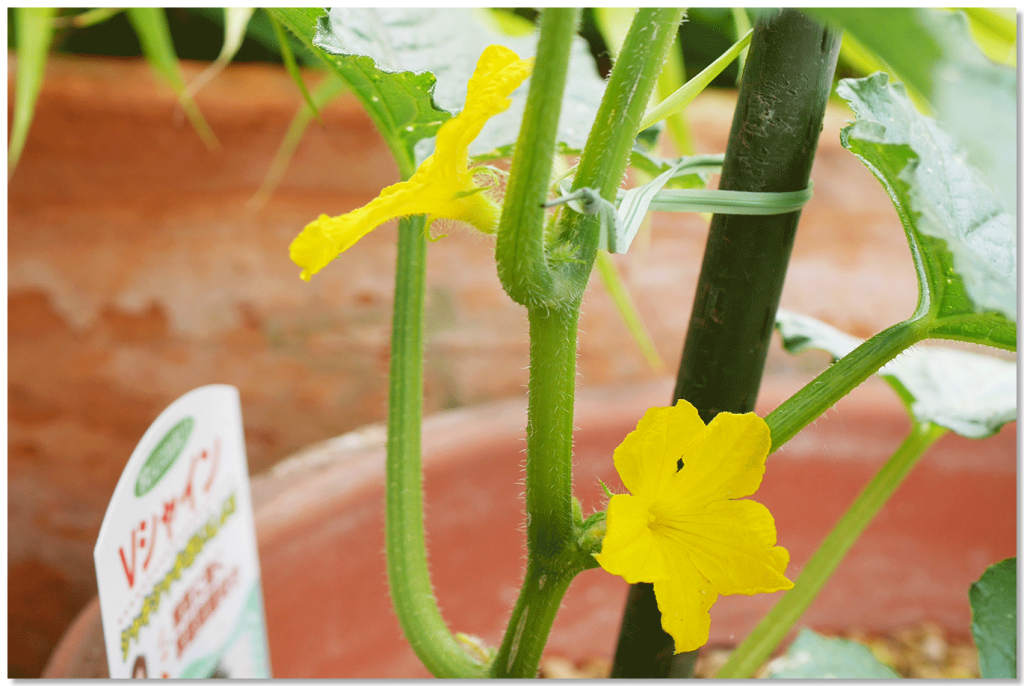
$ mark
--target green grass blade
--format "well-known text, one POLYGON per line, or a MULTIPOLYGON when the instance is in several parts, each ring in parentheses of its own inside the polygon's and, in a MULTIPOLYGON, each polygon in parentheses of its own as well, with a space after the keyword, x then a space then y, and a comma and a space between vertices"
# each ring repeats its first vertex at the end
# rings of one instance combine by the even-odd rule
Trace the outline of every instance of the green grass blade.
POLYGON ((24 147, 33 118, 35 106, 44 78, 48 51, 53 37, 55 8, 14 7, 14 16, 17 35, 17 55, 15 100, 8 158, 8 180, 12 176, 24 147))
MULTIPOLYGON (((280 145, 260 187, 247 204, 249 212, 256 212, 267 202, 279 184, 313 116, 313 111, 309 104, 303 104, 296 113, 280 145)), ((325 75, 312 96, 313 107, 321 108, 348 89, 344 78, 330 71, 325 75)))
POLYGON ((106 21, 122 11, 125 8, 94 8, 72 16, 65 16, 57 17, 54 21, 55 28, 86 28, 106 21))
POLYGON ((596 266, 604 286, 611 298, 619 314, 637 345, 650 366, 654 371, 661 372, 665 370, 665 366, 658 353, 630 294, 625 286, 614 262, 607 252, 599 251, 597 255, 596 266))
MULTIPOLYGON (((736 31, 736 36, 744 36, 753 28, 745 8, 731 8, 732 16, 736 31)), ((746 56, 749 48, 744 48, 737 57, 738 71, 737 86, 742 76, 745 66, 746 56)))
POLYGON ((683 109, 701 92, 749 45, 753 31, 752 29, 739 40, 727 51, 670 96, 654 107, 648 110, 641 121, 639 129, 642 130, 683 109))
POLYGON ((178 59, 174 47, 165 13, 162 8, 142 7, 131 7, 126 10, 128 18, 138 37, 142 51, 151 66, 172 88, 179 97, 179 101, 186 115, 201 138, 208 148, 213 149, 219 148, 219 144, 212 130, 202 116, 195 102, 190 97, 186 97, 184 81, 179 69, 178 59))
POLYGON ((319 113, 317 104, 311 96, 302 78, 294 55, 284 30, 274 16, 267 13, 278 41, 280 53, 287 71, 300 90, 311 112, 322 123, 319 113))
POLYGON ((254 8, 240 7, 225 7, 224 12, 224 40, 221 52, 215 61, 192 82, 184 92, 182 98, 190 100, 218 74, 229 64, 240 48, 246 36, 248 24, 254 12, 254 8))

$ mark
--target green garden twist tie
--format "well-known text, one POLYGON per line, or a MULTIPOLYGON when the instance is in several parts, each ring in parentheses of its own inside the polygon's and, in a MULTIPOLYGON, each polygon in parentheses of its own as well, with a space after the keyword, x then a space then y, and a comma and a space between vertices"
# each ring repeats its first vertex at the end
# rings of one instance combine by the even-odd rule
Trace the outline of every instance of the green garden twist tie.
POLYGON ((746 215, 779 215, 800 210, 812 196, 813 181, 804 190, 789 192, 757 192, 697 189, 664 189, 665 185, 674 177, 695 173, 696 168, 706 172, 721 170, 721 156, 686 156, 650 182, 626 191, 619 189, 616 200, 619 208, 606 200, 594 189, 586 187, 570 192, 568 187, 572 180, 566 179, 560 185, 563 195, 545 204, 546 208, 565 203, 573 210, 584 215, 598 215, 601 219, 601 233, 599 247, 613 253, 626 253, 647 211, 689 212, 746 215))

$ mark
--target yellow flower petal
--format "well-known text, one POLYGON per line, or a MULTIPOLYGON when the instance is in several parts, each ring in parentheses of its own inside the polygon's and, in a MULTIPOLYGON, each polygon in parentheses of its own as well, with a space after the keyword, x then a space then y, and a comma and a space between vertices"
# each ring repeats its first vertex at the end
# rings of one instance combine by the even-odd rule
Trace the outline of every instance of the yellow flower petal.
POLYGON ((669 563, 671 574, 670 579, 654 583, 655 596, 659 609, 662 613, 662 628, 674 638, 676 653, 695 650, 706 643, 709 635, 710 621, 709 610, 719 596, 713 586, 686 560, 674 560, 669 563))
POLYGON ((766 593, 791 588, 793 584, 783 574, 790 558, 787 550, 776 545, 776 531, 773 517, 765 506, 752 500, 713 502, 697 513, 684 515, 656 533, 659 542, 669 543, 662 549, 664 555, 675 560, 686 559, 711 583, 717 592, 724 595, 766 593))
POLYGON ((595 556, 602 567, 631 581, 652 581, 664 629, 674 637, 676 652, 693 650, 707 641, 710 621, 708 610, 720 594, 751 594, 791 588, 793 584, 783 575, 789 560, 788 551, 776 545, 775 521, 765 506, 751 501, 733 499, 752 494, 760 484, 770 443, 770 432, 762 419, 752 414, 740 415, 721 413, 706 427, 691 404, 681 401, 673 408, 651 408, 614 453, 616 469, 632 495, 613 495, 607 513, 607 531, 600 554, 595 556), (676 469, 681 458, 684 467, 676 469))
POLYGON ((681 400, 675 407, 657 407, 649 409, 637 425, 637 429, 629 434, 614 452, 615 466, 624 485, 635 495, 643 494, 650 498, 658 498, 663 488, 668 486, 677 469, 677 462, 690 442, 707 430, 695 407, 681 400))
POLYGON ((674 483, 675 488, 671 498, 687 502, 691 507, 716 500, 741 498, 753 494, 760 487, 767 455, 771 445, 770 431, 763 419, 752 413, 742 414, 720 413, 709 424, 706 431, 689 444, 681 457, 684 463, 682 478, 674 483))
POLYGON ((652 582, 668 577, 668 571, 659 546, 649 526, 649 504, 646 499, 621 494, 613 496, 609 502, 607 520, 611 524, 608 528, 602 543, 602 551, 594 557, 602 567, 611 573, 621 576, 629 583, 652 582))
POLYGON ((323 215, 306 226, 290 246, 291 260, 303 268, 301 277, 306 280, 376 227, 398 217, 428 214, 427 224, 441 217, 467 222, 488 233, 494 233, 500 214, 499 208, 473 180, 473 171, 468 168, 468 146, 479 134, 487 120, 508 108, 511 102, 509 96, 531 73, 532 60, 520 60, 510 49, 493 44, 485 49, 468 84, 466 104, 463 111, 440 126, 434 152, 408 180, 385 188, 378 197, 365 206, 338 217, 323 215))

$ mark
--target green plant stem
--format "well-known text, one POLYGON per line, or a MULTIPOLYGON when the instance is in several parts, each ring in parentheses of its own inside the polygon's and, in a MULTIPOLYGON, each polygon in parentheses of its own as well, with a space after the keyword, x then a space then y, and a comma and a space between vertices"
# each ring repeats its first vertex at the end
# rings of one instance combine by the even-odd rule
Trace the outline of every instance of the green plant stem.
POLYGON ((510 619, 506 636, 492 663, 489 676, 493 678, 536 678, 541 656, 561 601, 575 574, 553 569, 545 565, 530 561, 528 565, 521 590, 510 619))
MULTIPOLYGON (((581 156, 571 190, 590 188, 597 190, 601 197, 610 202, 614 201, 648 103, 669 50, 685 11, 679 8, 642 8, 637 11, 608 80, 608 85, 581 156)), ((558 236, 563 245, 573 246, 575 252, 561 264, 568 287, 566 291, 573 297, 579 297, 586 285, 595 259, 599 237, 600 218, 596 216, 565 212, 558 236)))
POLYGON ((929 423, 915 423, 910 434, 864 489, 807 563, 794 585, 739 646, 716 676, 720 678, 748 678, 769 656, 774 649, 784 638, 816 596, 861 534, 928 448, 946 433, 945 428, 929 423))
MULTIPOLYGON (((673 398, 691 401, 706 423, 721 411, 740 413, 752 411, 758 394, 769 342, 800 214, 799 210, 782 215, 756 216, 717 214, 712 219, 673 398)), ((759 192, 788 192, 806 189, 831 86, 839 45, 838 35, 794 10, 774 10, 760 17, 752 38, 722 170, 720 189, 759 192)), ((689 677, 697 653, 674 656, 674 641, 662 628, 652 584, 636 584, 630 587, 611 676, 616 678, 689 677)))
POLYGON ((529 311, 530 351, 530 368, 528 408, 526 480, 527 544, 531 559, 554 560, 564 553, 570 545, 573 537, 573 526, 571 480, 577 334, 579 307, 578 302, 573 307, 529 311))
POLYGON ((558 125, 572 42, 580 13, 579 9, 547 8, 541 14, 537 53, 524 115, 514 153, 504 205, 497 235, 495 251, 499 278, 508 295, 515 301, 527 307, 546 303, 557 289, 545 255, 544 232, 544 206, 549 186, 558 125))
POLYGON ((921 318, 913 318, 892 326, 873 336, 836 362, 766 416, 765 420, 771 430, 772 442, 771 453, 776 450, 811 422, 900 353, 926 337, 928 331, 921 318))
MULTIPOLYGON (((547 197, 555 137, 552 115, 544 110, 553 110, 561 97, 568 47, 547 46, 547 41, 561 40, 563 28, 556 34, 554 18, 549 26, 542 15, 538 56, 511 170, 511 178, 499 229, 496 250, 499 278, 512 299, 529 308, 571 307, 582 298, 596 257, 600 222, 599 217, 564 212, 552 248, 545 243, 542 205, 547 197), (543 64, 541 56, 550 53, 550 65, 543 64)), ((684 10, 680 9, 643 8, 637 11, 611 75, 580 160, 572 190, 587 187, 595 189, 608 201, 614 201, 643 113, 684 10)))
POLYGON ((423 523, 421 444, 424 297, 427 241, 424 216, 400 219, 391 349, 390 386, 387 421, 386 500, 385 526, 388 580, 396 615, 408 641, 427 669, 437 677, 483 677, 484 667, 472 660, 449 631, 440 613, 431 587, 423 523))
POLYGON ((528 565, 526 577, 503 640, 491 668, 491 675, 497 677, 535 677, 541 653, 561 598, 579 567, 574 561, 575 537, 571 485, 572 441, 577 330, 579 303, 575 307, 529 311, 531 368, 530 373, 527 434, 526 493, 528 565))
MULTIPOLYGON (((567 63, 558 56, 569 49, 548 44, 572 39, 566 26, 575 24, 575 18, 549 9, 542 18, 537 68, 528 98, 499 232, 497 254, 502 282, 513 299, 527 306, 530 328, 530 375, 527 436, 526 505, 528 561, 526 579, 491 670, 492 676, 535 677, 540 657, 561 597, 574 575, 593 563, 577 539, 571 488, 573 414, 575 390, 577 329, 580 303, 597 251, 597 219, 573 213, 562 225, 562 245, 575 252, 574 257, 549 267, 542 224, 550 172, 553 146, 556 118, 543 117, 539 110, 552 107, 552 99, 559 99, 567 63), (542 63, 542 54, 550 54, 558 69, 547 70, 542 63), (542 182, 519 177, 537 175, 542 182)), ((636 129, 683 11, 641 9, 637 13, 612 74, 581 160, 575 184, 599 189, 606 199, 613 198, 626 166, 636 129)))

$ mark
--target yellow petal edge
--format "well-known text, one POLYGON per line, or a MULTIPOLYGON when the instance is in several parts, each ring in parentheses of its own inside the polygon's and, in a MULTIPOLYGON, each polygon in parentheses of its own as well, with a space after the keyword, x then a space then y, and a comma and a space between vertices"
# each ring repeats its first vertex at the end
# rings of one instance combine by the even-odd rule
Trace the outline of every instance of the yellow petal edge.
POLYGON ((775 545, 777 536, 773 517, 763 504, 737 498, 752 494, 760 485, 771 441, 768 427, 758 415, 721 413, 706 426, 691 404, 681 399, 674 407, 650 409, 614 453, 616 468, 631 494, 614 495, 608 505, 606 534, 596 560, 606 571, 623 577, 628 583, 652 582, 664 629, 673 637, 677 653, 696 649, 707 642, 710 628, 709 610, 720 594, 755 594, 787 589, 794 585, 783 575, 790 559, 787 549, 775 545))
POLYGON ((484 232, 494 233, 501 213, 498 205, 483 192, 486 188, 475 184, 472 171, 468 167, 468 148, 490 118, 506 110, 511 104, 510 95, 531 73, 534 60, 521 60, 514 52, 500 45, 491 45, 483 51, 468 85, 465 108, 457 115, 445 122, 439 129, 434 153, 424 161, 410 179, 384 188, 377 198, 366 205, 341 216, 333 217, 323 214, 306 226, 290 245, 290 258, 303 269, 300 277, 306 281, 377 226, 396 218, 413 215, 427 215, 427 225, 441 217, 467 222, 484 232))

